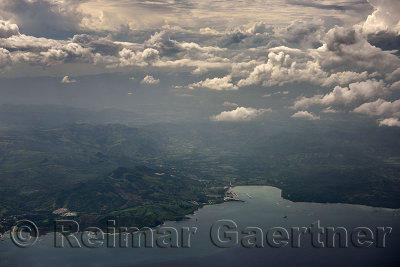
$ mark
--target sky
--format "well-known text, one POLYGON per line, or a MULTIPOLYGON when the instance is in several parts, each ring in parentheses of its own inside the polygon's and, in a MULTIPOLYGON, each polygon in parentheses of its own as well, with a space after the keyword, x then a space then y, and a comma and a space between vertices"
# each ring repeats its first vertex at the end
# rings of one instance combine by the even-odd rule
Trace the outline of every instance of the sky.
POLYGON ((259 120, 272 114, 280 114, 288 119, 318 122, 351 116, 373 120, 377 127, 400 127, 400 0, 367 0, 327 1, 297 0, 249 1, 169 0, 165 1, 127 0, 0 0, 0 103, 66 104, 70 105, 110 107, 129 109, 134 105, 136 111, 174 116, 192 114, 213 122, 239 122, 259 120))

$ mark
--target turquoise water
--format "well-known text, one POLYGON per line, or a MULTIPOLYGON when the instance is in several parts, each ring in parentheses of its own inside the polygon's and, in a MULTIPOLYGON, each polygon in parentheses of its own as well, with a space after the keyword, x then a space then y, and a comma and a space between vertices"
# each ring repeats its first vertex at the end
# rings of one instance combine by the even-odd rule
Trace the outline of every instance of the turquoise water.
POLYGON ((107 248, 105 245, 99 248, 80 248, 72 249, 67 246, 63 248, 54 248, 54 235, 50 234, 40 237, 40 241, 32 247, 24 249, 18 248, 9 240, 0 242, 0 266, 144 266, 241 266, 245 265, 264 266, 297 266, 301 265, 314 266, 400 266, 398 253, 400 246, 400 210, 379 208, 357 205, 339 204, 295 203, 281 198, 281 190, 273 187, 263 186, 247 186, 233 188, 243 202, 228 202, 216 205, 206 206, 189 216, 188 220, 176 222, 167 222, 162 226, 170 226, 180 229, 184 227, 197 227, 197 231, 191 238, 191 248, 107 248), (392 233, 386 237, 386 248, 378 248, 374 245, 368 248, 356 248, 349 242, 349 248, 315 248, 311 246, 311 239, 309 234, 301 237, 301 248, 294 248, 289 245, 283 248, 273 248, 266 243, 265 238, 268 229, 275 227, 282 227, 290 231, 291 227, 308 227, 319 219, 321 226, 344 227, 350 232, 357 227, 367 227, 373 230, 375 236, 375 228, 379 226, 386 227, 392 227, 392 233), (239 240, 243 236, 240 232, 246 227, 259 227, 263 232, 264 238, 264 248, 244 248, 240 244, 231 248, 218 248, 211 242, 210 229, 214 222, 228 218, 236 223, 239 234, 239 240))

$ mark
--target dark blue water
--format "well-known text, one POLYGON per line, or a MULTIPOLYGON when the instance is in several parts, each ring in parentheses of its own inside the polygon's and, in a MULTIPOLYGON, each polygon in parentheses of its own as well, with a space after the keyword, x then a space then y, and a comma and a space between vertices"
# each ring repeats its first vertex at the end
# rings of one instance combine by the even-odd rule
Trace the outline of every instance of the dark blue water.
POLYGON ((9 240, 0 242, 0 266, 183 266, 318 266, 400 266, 400 210, 370 207, 358 205, 305 203, 295 203, 281 198, 281 192, 278 188, 263 186, 250 186, 248 187, 236 187, 235 190, 244 202, 229 202, 217 205, 207 206, 199 210, 187 220, 178 222, 168 222, 163 226, 171 226, 180 229, 184 227, 197 227, 197 231, 191 238, 191 248, 185 248, 120 248, 109 248, 105 245, 99 248, 71 248, 67 245, 63 248, 54 248, 54 234, 41 236, 39 242, 32 247, 24 249, 18 248, 9 240), (348 248, 340 248, 337 242, 335 248, 326 248, 326 234, 321 236, 321 242, 325 242, 323 248, 312 247, 311 234, 305 234, 300 237, 300 248, 292 248, 290 236, 288 245, 282 248, 273 248, 266 241, 267 231, 273 227, 282 227, 288 230, 289 234, 292 227, 307 227, 319 220, 322 227, 344 227, 349 233, 348 248), (231 248, 219 248, 212 243, 210 235, 210 228, 216 221, 226 219, 234 221, 237 225, 237 229, 231 229, 239 233, 239 244, 231 248), (245 235, 240 232, 247 227, 259 227, 263 232, 263 247, 257 248, 244 248, 240 243, 240 238, 245 235), (367 227, 373 231, 373 244, 367 248, 357 248, 351 242, 350 234, 356 227, 367 227), (376 227, 392 227, 392 232, 386 236, 386 248, 377 248, 376 227))

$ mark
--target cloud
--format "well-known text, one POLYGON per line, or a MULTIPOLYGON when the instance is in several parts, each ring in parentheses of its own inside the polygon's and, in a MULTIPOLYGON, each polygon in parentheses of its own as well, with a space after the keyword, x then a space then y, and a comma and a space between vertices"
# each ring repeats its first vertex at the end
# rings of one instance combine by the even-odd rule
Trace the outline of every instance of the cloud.
POLYGON ((313 105, 330 106, 336 105, 341 106, 346 106, 364 102, 389 93, 383 82, 384 81, 368 80, 363 82, 351 83, 348 87, 344 87, 336 86, 330 93, 323 95, 316 95, 309 98, 303 97, 295 101, 293 108, 296 109, 302 109, 307 108, 313 105))
POLYGON ((248 35, 239 30, 236 30, 225 34, 224 36, 219 39, 218 43, 220 47, 228 47, 239 44, 241 42, 247 37, 248 37, 248 35))
POLYGON ((179 94, 175 94, 176 96, 183 97, 192 97, 193 95, 185 93, 181 93, 179 94))
POLYGON ((327 68, 336 69, 343 69, 343 66, 346 66, 354 71, 358 69, 361 70, 377 71, 379 73, 383 73, 393 71, 400 63, 400 59, 390 51, 384 51, 370 44, 367 39, 362 33, 361 29, 356 27, 338 27, 336 26, 329 30, 324 39, 325 44, 317 50, 321 66, 327 68))
POLYGON ((319 120, 320 118, 320 116, 317 116, 310 112, 306 111, 299 111, 295 113, 290 117, 295 118, 300 118, 310 120, 319 120))
POLYGON ((206 80, 198 82, 199 83, 194 83, 188 86, 189 88, 198 87, 208 88, 209 89, 221 91, 226 90, 238 90, 238 87, 231 82, 233 78, 229 75, 224 77, 220 78, 217 77, 212 79, 208 78, 206 80))
MULTIPOLYGON (((83 66, 108 72, 110 68, 139 77, 134 71, 151 73, 155 76, 176 78, 171 84, 187 84, 187 88, 206 88, 218 91, 233 91, 247 86, 260 87, 282 86, 292 83, 302 83, 297 86, 285 88, 271 88, 264 91, 270 93, 278 91, 285 95, 290 88, 291 95, 303 95, 310 90, 315 90, 307 96, 296 99, 292 108, 303 111, 314 105, 322 106, 322 113, 331 113, 345 109, 360 113, 367 114, 367 104, 373 103, 379 98, 384 98, 400 87, 400 59, 397 44, 400 37, 397 27, 399 19, 398 1, 371 0, 369 4, 358 0, 324 1, 293 1, 269 3, 270 12, 260 9, 263 3, 256 1, 233 2, 229 1, 177 1, 157 2, 115 0, 110 6, 103 1, 81 0, 62 1, 54 0, 0 0, 0 36, 0 68, 2 73, 12 73, 12 69, 21 67, 48 70, 48 66, 63 65, 59 69, 60 76, 66 73, 74 73, 64 69, 83 66), (371 14, 366 21, 360 23, 368 9, 371 14), (230 13, 229 22, 219 15, 230 13), (357 25, 351 25, 348 21, 356 21, 357 25), (346 25, 340 27, 333 24, 346 25)), ((140 82, 144 84, 158 84, 159 80, 149 75, 140 82)), ((393 110, 375 116, 382 118, 398 118, 393 110)), ((237 104, 228 102, 223 105, 233 107, 239 113, 244 111, 237 104)), ((388 105, 382 100, 376 104, 388 105)), ((382 109, 377 107, 372 113, 382 109)))
POLYGON ((257 65, 249 75, 238 82, 238 87, 243 87, 253 85, 260 85, 267 87, 277 85, 281 86, 287 83, 302 82, 306 82, 322 86, 341 85, 345 85, 352 82, 365 80, 368 76, 368 72, 365 71, 361 73, 350 71, 335 72, 331 74, 325 71, 320 64, 316 55, 315 57, 308 55, 302 51, 297 49, 292 49, 285 47, 278 47, 269 49, 268 59, 267 63, 257 65))
POLYGON ((353 82, 366 80, 369 76, 367 71, 360 73, 355 72, 351 71, 344 71, 342 72, 333 73, 323 81, 321 85, 324 86, 329 86, 338 84, 341 85, 345 85, 353 82))
POLYGON ((362 26, 363 32, 367 34, 375 34, 381 32, 391 32, 400 35, 400 2, 397 0, 367 0, 374 8, 374 12, 368 16, 366 20, 362 26))
MULTIPOLYGON (((196 43, 180 42, 170 39, 168 35, 164 32, 156 33, 147 41, 141 44, 128 42, 122 42, 112 41, 109 37, 105 38, 99 38, 94 35, 82 34, 78 34, 67 40, 60 40, 44 38, 39 38, 19 33, 17 25, 0 20, 1 29, 0 32, 4 38, 0 38, 0 47, 8 51, 8 56, 10 61, 8 65, 22 63, 45 66, 58 65, 65 63, 87 63, 112 68, 138 66, 139 67, 152 66, 162 68, 188 68, 192 69, 193 73, 204 73, 211 69, 223 69, 229 67, 230 62, 229 59, 219 57, 214 54, 225 51, 221 48, 206 46, 201 46, 196 43)), ((3 63, 1 67, 5 67, 3 63)))
POLYGON ((68 77, 70 76, 65 76, 61 79, 61 83, 75 83, 76 81, 77 80, 71 79, 68 77))
POLYGON ((46 0, 2 0, 0 3, 0 11, 2 9, 3 17, 11 20, 19 25, 21 32, 37 36, 58 37, 63 38, 79 31, 81 22, 84 16, 79 10, 79 5, 85 1, 77 0, 62 1, 46 0))
POLYGON ((3 68, 9 66, 12 62, 11 54, 10 53, 7 49, 1 48, 0 49, 0 68, 3 68))
POLYGON ((154 85, 152 84, 157 84, 161 81, 158 79, 156 79, 152 76, 149 75, 145 76, 141 82, 143 84, 149 84, 154 85))
POLYGON ((324 109, 320 112, 325 113, 337 113, 337 111, 331 107, 328 107, 324 109))
POLYGON ((272 27, 264 22, 262 21, 257 21, 259 22, 252 23, 249 28, 246 29, 246 32, 253 34, 263 34, 267 33, 272 32, 272 27))
MULTIPOLYGON (((238 82, 238 86, 241 87, 260 84, 260 83, 264 86, 282 85, 286 83, 292 82, 298 80, 313 80, 318 79, 317 75, 311 75, 311 71, 315 69, 319 69, 318 65, 311 61, 308 61, 304 63, 297 62, 292 58, 290 54, 289 55, 282 51, 278 52, 270 52, 268 55, 268 59, 267 63, 261 64, 255 67, 253 71, 246 78, 242 79, 238 82)), ((321 73, 321 71, 317 71, 321 73)))
POLYGON ((393 51, 397 51, 395 53, 398 57, 400 54, 399 50, 400 44, 400 35, 397 34, 392 32, 380 32, 376 33, 372 33, 367 35, 367 39, 370 44, 374 46, 378 47, 383 50, 393 51))
POLYGON ((8 38, 14 35, 20 35, 18 25, 10 23, 11 22, 7 21, 0 20, 0 38, 8 38))
POLYGON ((232 102, 226 101, 223 103, 224 108, 225 107, 238 107, 238 104, 232 102))
POLYGON ((354 112, 371 116, 387 116, 400 118, 400 99, 392 102, 383 100, 384 99, 379 99, 375 101, 363 104, 353 110, 354 112))
POLYGON ((380 120, 379 122, 379 126, 385 126, 392 127, 397 126, 395 127, 400 127, 400 122, 398 118, 388 118, 386 119, 380 120))
POLYGON ((289 93, 289 91, 279 91, 272 93, 275 95, 280 95, 280 94, 284 95, 288 95, 289 93))
POLYGON ((214 35, 216 36, 221 35, 223 34, 214 29, 207 27, 203 28, 200 28, 199 30, 200 34, 207 35, 214 35))
POLYGON ((222 121, 233 122, 248 121, 253 120, 262 115, 263 113, 273 111, 270 109, 256 109, 249 107, 250 108, 242 107, 238 107, 234 110, 221 112, 220 114, 211 116, 210 119, 213 121, 222 121))
POLYGON ((150 39, 145 42, 145 47, 152 48, 158 51, 159 51, 162 56, 171 56, 180 52, 184 50, 182 48, 179 43, 179 42, 170 39, 170 38, 166 31, 162 31, 156 33, 150 37, 150 39))
POLYGON ((350 2, 344 2, 341 4, 328 4, 320 3, 324 1, 318 1, 310 0, 312 1, 298 0, 287 0, 287 2, 293 5, 297 5, 305 7, 309 7, 326 10, 336 10, 340 11, 353 10, 357 10, 361 7, 357 6, 361 3, 360 1, 354 2, 348 1, 350 2))
POLYGON ((279 37, 283 38, 287 42, 290 44, 293 44, 300 47, 310 48, 316 48, 322 45, 321 39, 322 40, 325 33, 325 28, 322 20, 315 20, 311 21, 296 21, 292 23, 288 26, 281 30, 277 31, 279 37))

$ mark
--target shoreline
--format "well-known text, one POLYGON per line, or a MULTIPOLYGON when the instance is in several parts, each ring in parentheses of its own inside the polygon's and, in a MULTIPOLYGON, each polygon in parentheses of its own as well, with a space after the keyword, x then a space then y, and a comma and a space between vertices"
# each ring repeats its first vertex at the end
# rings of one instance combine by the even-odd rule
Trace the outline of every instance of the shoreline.
MULTIPOLYGON (((166 220, 159 224, 148 226, 139 227, 140 229, 149 228, 154 230, 165 225, 166 222, 179 222, 191 219, 190 215, 196 216, 198 211, 208 206, 221 205, 225 203, 233 202, 237 202, 246 203, 247 201, 240 198, 240 196, 234 190, 241 187, 243 188, 250 187, 266 187, 273 188, 279 190, 281 198, 292 203, 314 204, 327 205, 341 205, 357 207, 362 208, 367 208, 385 210, 385 211, 394 212, 398 211, 399 213, 394 216, 400 216, 400 212, 400 208, 389 208, 385 207, 373 206, 361 204, 348 203, 338 202, 316 202, 298 201, 294 201, 288 198, 284 197, 282 193, 284 191, 280 188, 275 186, 267 185, 238 185, 229 187, 226 192, 233 191, 238 199, 231 199, 225 200, 221 202, 211 203, 204 203, 191 213, 185 214, 182 218, 175 220, 166 220)), ((38 227, 41 236, 46 235, 57 233, 51 230, 50 231, 51 227, 38 227)), ((10 239, 10 235, 11 229, 0 235, 0 241, 10 239)), ((96 227, 103 230, 108 227, 100 227, 98 224, 96 227)), ((248 199, 252 199, 253 197, 247 194, 248 199)), ((67 218, 70 220, 75 220, 72 218, 67 218)), ((79 233, 83 233, 80 230, 79 233)))

